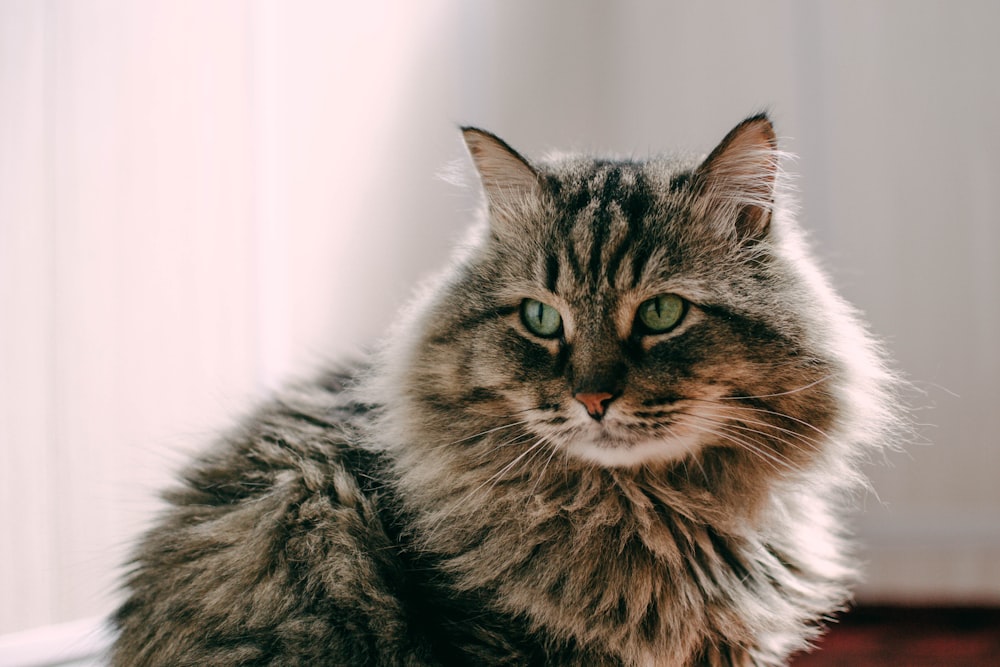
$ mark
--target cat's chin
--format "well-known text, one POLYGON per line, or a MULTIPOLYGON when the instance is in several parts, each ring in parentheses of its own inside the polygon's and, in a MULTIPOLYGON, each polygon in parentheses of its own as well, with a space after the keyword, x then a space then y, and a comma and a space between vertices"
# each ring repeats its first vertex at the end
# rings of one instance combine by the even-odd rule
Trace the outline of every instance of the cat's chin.
POLYGON ((569 444, 568 451, 573 455, 592 463, 607 467, 626 468, 657 463, 666 463, 680 460, 698 450, 701 446, 698 438, 693 435, 665 437, 661 439, 650 439, 631 442, 604 437, 593 439, 578 439, 569 444))

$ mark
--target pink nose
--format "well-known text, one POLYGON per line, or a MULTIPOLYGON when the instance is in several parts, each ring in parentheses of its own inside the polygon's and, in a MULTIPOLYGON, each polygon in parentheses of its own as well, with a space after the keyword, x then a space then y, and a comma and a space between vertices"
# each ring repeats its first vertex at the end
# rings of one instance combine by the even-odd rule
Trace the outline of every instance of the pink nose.
POLYGON ((574 398, 584 405, 589 415, 596 420, 600 420, 603 417, 608 404, 613 400, 614 396, 609 393, 604 392, 584 393, 582 392, 575 394, 574 398))

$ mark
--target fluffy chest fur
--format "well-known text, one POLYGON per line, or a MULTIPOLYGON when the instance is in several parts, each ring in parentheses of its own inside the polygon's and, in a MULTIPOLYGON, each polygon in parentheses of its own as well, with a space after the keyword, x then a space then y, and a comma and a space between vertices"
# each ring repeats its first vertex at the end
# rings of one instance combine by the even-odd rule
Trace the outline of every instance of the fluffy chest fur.
MULTIPOLYGON (((694 463, 669 470, 626 471, 551 462, 487 474, 479 466, 480 475, 450 475, 447 489, 418 480, 424 475, 436 477, 434 470, 455 470, 459 467, 434 455, 400 461, 411 473, 402 476, 403 495, 410 499, 411 535, 419 552, 432 553, 448 590, 483 600, 486 606, 523 623, 529 635, 541 637, 550 656, 568 654, 564 664, 679 665, 772 664, 819 631, 817 616, 843 605, 852 570, 843 563, 838 539, 808 527, 830 522, 830 509, 823 500, 806 500, 791 490, 784 499, 752 488, 730 489, 748 500, 740 506, 725 506, 694 463)), ((514 452, 530 457, 530 447, 514 452)))

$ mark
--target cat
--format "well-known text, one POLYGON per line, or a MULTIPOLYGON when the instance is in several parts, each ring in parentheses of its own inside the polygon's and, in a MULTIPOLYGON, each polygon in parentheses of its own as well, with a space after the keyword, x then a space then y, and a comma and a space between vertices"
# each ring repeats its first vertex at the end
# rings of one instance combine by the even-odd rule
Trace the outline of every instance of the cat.
POLYGON ((371 358, 321 374, 268 402, 183 471, 182 484, 164 494, 169 507, 137 546, 124 582, 124 601, 114 615, 113 665, 593 665, 598 666, 781 665, 822 633, 825 622, 848 604, 855 570, 842 522, 846 502, 863 482, 857 463, 886 445, 894 418, 893 375, 854 311, 836 296, 810 256, 787 201, 776 134, 766 113, 745 119, 704 159, 625 160, 567 156, 529 161, 492 133, 469 127, 461 129, 483 193, 483 214, 450 268, 418 295, 371 358))

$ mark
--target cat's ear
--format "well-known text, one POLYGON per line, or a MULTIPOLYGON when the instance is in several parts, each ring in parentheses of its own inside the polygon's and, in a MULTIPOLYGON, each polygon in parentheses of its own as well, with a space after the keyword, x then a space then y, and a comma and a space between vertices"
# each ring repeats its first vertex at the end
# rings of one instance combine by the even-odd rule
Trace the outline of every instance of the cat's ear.
POLYGON ((761 239, 768 234, 774 203, 774 191, 777 175, 779 155, 776 136, 772 125, 765 113, 747 118, 732 130, 695 171, 694 180, 704 213, 727 225, 734 225, 736 234, 741 241, 761 239))
POLYGON ((523 205, 525 201, 534 200, 540 194, 541 182, 537 171, 519 154, 502 140, 491 133, 472 127, 463 127, 462 131, 465 142, 479 175, 491 212, 495 215, 499 215, 523 205))

